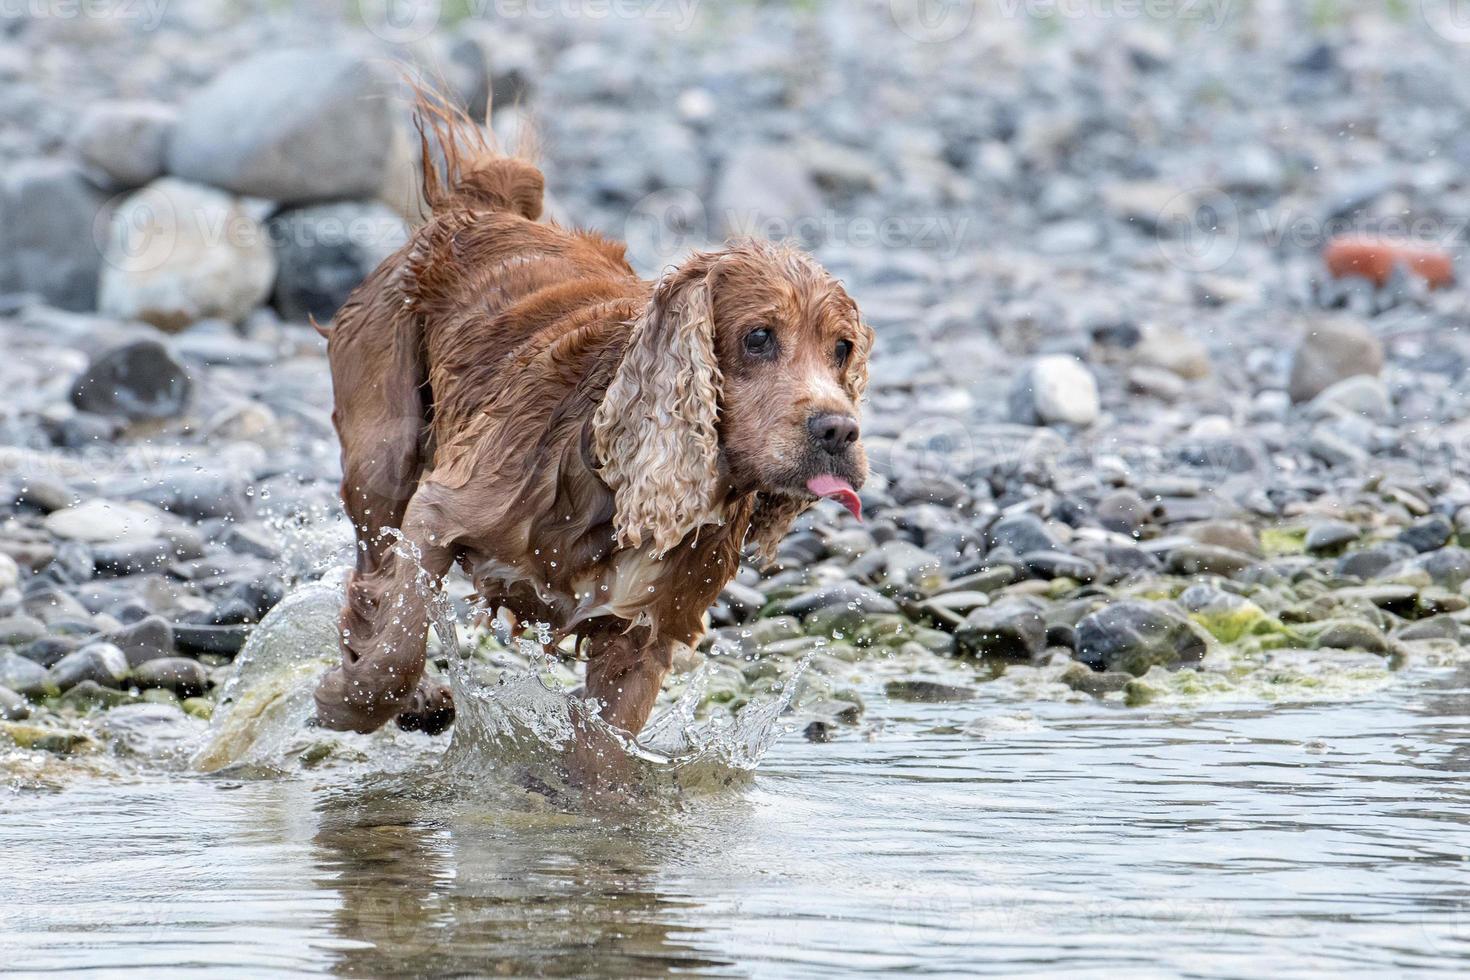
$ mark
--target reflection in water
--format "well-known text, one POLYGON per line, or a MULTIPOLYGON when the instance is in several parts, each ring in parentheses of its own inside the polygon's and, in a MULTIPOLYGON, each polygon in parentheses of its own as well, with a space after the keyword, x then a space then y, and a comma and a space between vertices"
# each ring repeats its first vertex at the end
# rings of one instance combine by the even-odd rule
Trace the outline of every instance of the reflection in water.
MULTIPOLYGON (((689 897, 659 890, 656 871, 661 841, 648 833, 649 823, 662 823, 655 814, 627 825, 535 807, 515 809, 454 800, 445 793, 426 794, 388 781, 366 789, 336 792, 322 800, 313 856, 321 888, 335 891, 341 900, 331 922, 337 957, 332 969, 345 977, 469 973, 509 975, 645 975, 729 967, 731 962, 704 954, 681 913, 694 904, 689 897)), ((666 822, 662 830, 677 834, 677 822, 666 822)))

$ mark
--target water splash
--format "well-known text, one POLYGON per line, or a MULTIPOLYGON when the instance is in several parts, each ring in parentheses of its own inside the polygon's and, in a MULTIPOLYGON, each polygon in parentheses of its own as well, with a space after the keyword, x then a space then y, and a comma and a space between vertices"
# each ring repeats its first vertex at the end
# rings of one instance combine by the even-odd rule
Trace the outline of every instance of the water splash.
POLYGON ((235 662, 234 672, 222 691, 203 744, 191 760, 194 768, 209 772, 240 764, 272 767, 280 765, 292 740, 303 734, 315 709, 312 697, 317 678, 338 659, 337 621, 344 598, 342 573, 299 587, 286 596, 256 627, 235 662))
MULTIPOLYGON (((571 676, 550 656, 550 627, 533 626, 533 635, 498 643, 484 631, 462 630, 450 597, 422 573, 416 585, 429 599, 429 617, 438 644, 431 643, 428 659, 445 664, 458 709, 452 742, 442 762, 450 771, 482 777, 495 770, 510 773, 524 784, 555 786, 565 784, 565 761, 574 739, 592 733, 621 759, 637 784, 658 788, 724 785, 753 770, 783 731, 780 719, 794 701, 809 661, 801 660, 771 697, 753 700, 734 715, 705 711, 710 665, 701 666, 688 676, 676 697, 665 693, 661 709, 639 737, 633 738, 600 720, 596 703, 582 698, 569 682, 571 676)), ((203 744, 193 756, 192 765, 203 772, 243 766, 280 770, 312 740, 357 739, 309 729, 316 680, 338 660, 337 619, 344 597, 345 568, 336 567, 322 580, 297 587, 260 623, 236 661, 235 671, 223 691, 203 744)), ((410 543, 399 541, 400 555, 416 557, 410 543)), ((487 613, 483 606, 471 605, 470 613, 487 613)), ((416 744, 426 744, 421 736, 405 736, 416 744)), ((372 736, 382 742, 397 735, 372 736)))

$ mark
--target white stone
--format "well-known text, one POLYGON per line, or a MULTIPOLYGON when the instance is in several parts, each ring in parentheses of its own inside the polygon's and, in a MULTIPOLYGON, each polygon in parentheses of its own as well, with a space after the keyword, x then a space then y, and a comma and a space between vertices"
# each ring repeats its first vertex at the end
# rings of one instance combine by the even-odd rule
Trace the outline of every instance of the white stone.
POLYGON ((276 260, 265 233, 247 202, 218 190, 172 178, 162 178, 126 198, 112 218, 100 283, 99 308, 105 315, 146 321, 166 330, 177 331, 202 318, 215 317, 237 323, 268 297, 276 275, 276 260))
POLYGON ((52 534, 62 538, 94 543, 115 543, 153 539, 159 537, 165 525, 158 513, 145 505, 123 503, 93 498, 75 506, 53 512, 44 519, 44 527, 52 534))
POLYGON ((1093 424, 1100 414, 1100 400, 1096 381, 1087 367, 1074 357, 1067 355, 1049 355, 1038 358, 1023 371, 1012 391, 1010 403, 1013 421, 1032 424, 1086 426, 1093 424))

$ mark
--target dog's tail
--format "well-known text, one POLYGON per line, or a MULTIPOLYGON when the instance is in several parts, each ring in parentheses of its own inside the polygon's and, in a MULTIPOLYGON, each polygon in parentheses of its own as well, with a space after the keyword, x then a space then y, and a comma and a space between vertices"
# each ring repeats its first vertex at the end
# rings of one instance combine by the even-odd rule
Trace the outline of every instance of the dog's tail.
POLYGON ((422 164, 421 185, 423 199, 431 214, 457 208, 513 212, 533 221, 540 219, 543 207, 544 175, 534 164, 523 158, 498 152, 487 132, 461 109, 441 95, 421 85, 416 85, 415 123, 420 139, 422 164))

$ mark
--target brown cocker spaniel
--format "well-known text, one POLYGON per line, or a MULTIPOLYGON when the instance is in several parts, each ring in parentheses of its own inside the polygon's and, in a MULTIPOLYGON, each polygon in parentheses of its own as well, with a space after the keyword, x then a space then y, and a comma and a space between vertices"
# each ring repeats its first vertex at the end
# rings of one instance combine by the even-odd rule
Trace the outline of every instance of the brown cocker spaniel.
POLYGON ((429 591, 457 561, 490 606, 575 637, 588 662, 586 691, 609 723, 636 735, 649 715, 678 645, 699 642, 705 612, 734 574, 747 542, 769 558, 794 518, 820 497, 833 497, 860 517, 857 493, 867 473, 857 420, 873 335, 844 289, 809 257, 785 247, 750 240, 694 256, 653 284, 636 277, 620 246, 596 234, 539 223, 544 177, 532 164, 495 153, 470 121, 421 99, 418 116, 426 161, 432 135, 446 165, 423 167, 427 222, 356 290, 333 320, 328 347, 343 468, 342 498, 357 532, 357 558, 341 620, 342 663, 323 677, 315 694, 319 724, 368 733, 395 717, 402 728, 441 731, 454 719, 449 689, 424 676, 429 591))

